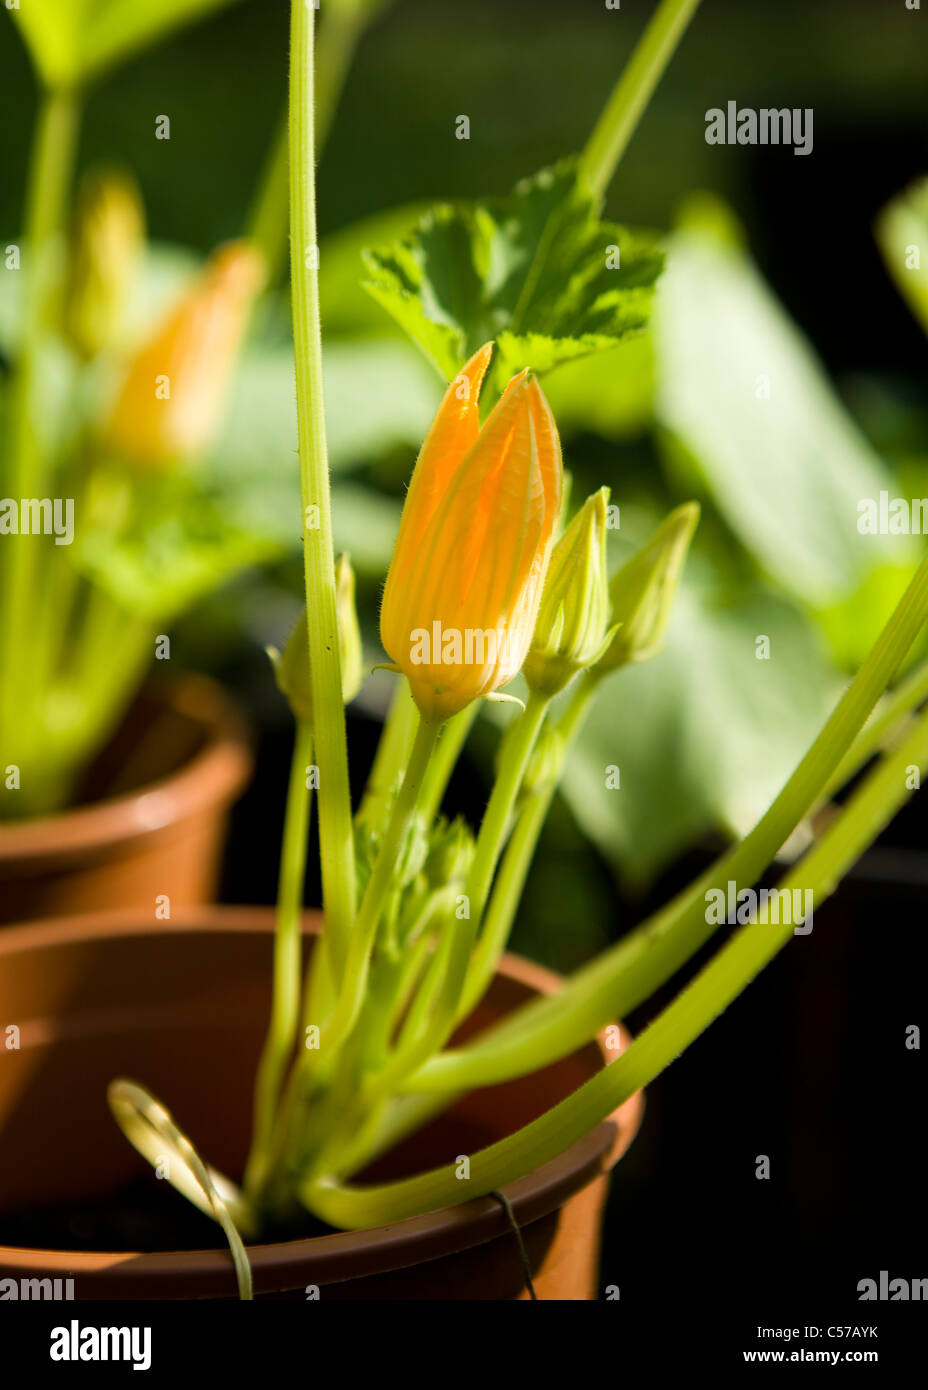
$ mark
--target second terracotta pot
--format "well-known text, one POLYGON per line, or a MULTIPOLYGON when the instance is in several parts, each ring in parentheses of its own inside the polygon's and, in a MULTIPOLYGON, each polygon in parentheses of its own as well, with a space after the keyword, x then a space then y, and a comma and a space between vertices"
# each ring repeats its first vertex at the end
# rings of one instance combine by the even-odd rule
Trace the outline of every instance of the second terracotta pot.
POLYGON ((117 907, 147 909, 154 919, 157 905, 168 898, 171 908, 210 900, 214 896, 229 809, 248 781, 253 763, 248 731, 238 710, 217 684, 201 676, 185 676, 145 688, 124 722, 88 772, 79 806, 52 816, 0 824, 0 924, 117 907))

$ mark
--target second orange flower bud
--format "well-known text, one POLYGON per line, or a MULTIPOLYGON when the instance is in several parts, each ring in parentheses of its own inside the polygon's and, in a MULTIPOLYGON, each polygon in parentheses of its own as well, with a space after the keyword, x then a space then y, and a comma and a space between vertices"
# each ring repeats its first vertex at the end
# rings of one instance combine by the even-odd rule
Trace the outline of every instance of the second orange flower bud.
POLYGON ((260 254, 246 242, 233 242, 219 249, 161 326, 131 362, 100 441, 111 454, 150 468, 165 466, 202 454, 214 439, 253 301, 263 285, 264 267, 260 254))

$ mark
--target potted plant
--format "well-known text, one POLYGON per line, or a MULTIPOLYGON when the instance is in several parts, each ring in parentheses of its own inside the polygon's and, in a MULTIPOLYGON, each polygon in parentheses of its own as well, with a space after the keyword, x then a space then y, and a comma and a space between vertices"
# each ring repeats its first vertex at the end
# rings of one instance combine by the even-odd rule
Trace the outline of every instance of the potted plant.
POLYGON ((0 631, 8 659, 0 678, 0 922, 88 906, 153 902, 159 892, 181 904, 212 896, 228 809, 248 779, 252 759, 245 724, 224 693, 202 678, 148 678, 150 670, 170 671, 170 625, 203 594, 273 550, 260 534, 223 519, 223 497, 200 481, 196 465, 214 446, 245 328, 265 274, 262 255, 245 240, 221 248, 199 273, 175 266, 169 275, 144 241, 142 203, 134 181, 117 169, 90 170, 82 177, 68 215, 71 179, 84 95, 97 73, 197 12, 195 4, 174 6, 170 17, 126 5, 85 16, 68 6, 14 9, 42 87, 28 171, 24 235, 5 250, 3 348, 13 367, 4 385, 3 448, 6 467, 0 502, 0 631))
POLYGON ((644 1087, 707 1027, 783 946, 811 928, 811 915, 902 803, 928 763, 928 715, 911 713, 921 698, 919 681, 889 685, 928 617, 928 560, 920 566, 878 640, 796 769, 750 833, 651 918, 559 985, 505 954, 506 940, 549 804, 593 701, 620 697, 621 673, 659 647, 699 510, 684 504, 610 577, 606 567, 609 491, 596 489, 564 524, 564 478, 556 421, 532 368, 591 352, 644 325, 661 258, 648 243, 598 220, 600 198, 649 92, 696 6, 689 0, 663 0, 580 160, 539 176, 518 190, 521 214, 469 227, 471 238, 509 238, 510 276, 472 316, 477 342, 427 315, 429 254, 452 264, 463 281, 476 264, 451 215, 426 221, 415 243, 376 257, 375 293, 404 317, 452 377, 413 472, 384 592, 380 636, 399 683, 362 803, 352 815, 344 711, 362 676, 350 564, 334 554, 324 416, 314 189, 313 7, 292 4, 290 159, 292 274, 306 609, 274 668, 296 723, 274 929, 261 913, 199 909, 153 932, 122 914, 13 928, 0 942, 7 1053, 0 1094, 5 1153, 20 1156, 0 1190, 0 1207, 32 1205, 32 1215, 0 1256, 2 1278, 73 1278, 75 1296, 590 1297, 603 1174, 634 1133, 644 1087), (146 1218, 120 1190, 131 1171, 106 1123, 103 1082, 111 1111, 127 1139, 227 1239, 228 1252, 189 1235, 183 1252, 108 1245, 99 1233, 146 1218), (509 703, 492 790, 477 832, 440 816, 443 790, 483 700, 509 703), (862 767, 890 733, 889 746, 772 893, 754 887, 789 836, 840 780, 862 767), (727 941, 633 1042, 614 1022, 670 980, 724 925, 727 941), (310 804, 318 802, 324 913, 304 925, 302 907, 310 804), (93 1250, 63 1249, 47 1238, 77 1201, 91 1216, 93 1250), (80 1147, 73 1162, 42 1162, 50 1127, 66 1117, 80 1147), (602 248, 626 244, 625 278, 605 289, 602 248), (254 1076, 250 1135, 240 1095, 254 1076), (256 1067, 254 1053, 269 996, 270 1020, 256 1067), (525 701, 501 689, 522 672, 525 701), (489 317, 496 342, 478 339, 489 317))

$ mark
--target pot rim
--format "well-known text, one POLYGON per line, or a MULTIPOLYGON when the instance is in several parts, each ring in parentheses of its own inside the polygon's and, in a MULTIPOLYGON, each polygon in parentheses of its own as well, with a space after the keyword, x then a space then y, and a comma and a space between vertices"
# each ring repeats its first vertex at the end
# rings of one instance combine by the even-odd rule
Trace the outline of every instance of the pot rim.
POLYGON ((251 734, 242 713, 220 685, 207 676, 185 673, 168 680, 152 682, 144 688, 166 707, 177 711, 206 729, 206 743, 176 771, 130 791, 71 808, 55 814, 0 824, 0 871, 24 876, 52 866, 65 866, 88 855, 111 858, 129 852, 137 840, 163 835, 215 803, 234 799, 248 779, 253 764, 251 734))
MULTIPOLYGON (((307 1282, 326 1284, 414 1265, 506 1235, 511 1229, 502 1205, 489 1195, 383 1226, 247 1247, 257 1294, 276 1291, 287 1271, 301 1271, 295 1286, 307 1282)), ((178 1297, 230 1296, 230 1253, 224 1249, 148 1253, 127 1251, 87 1252, 0 1246, 0 1273, 66 1275, 83 1278, 107 1287, 158 1283, 178 1297)), ((520 1228, 547 1215, 618 1162, 636 1135, 644 1109, 643 1091, 637 1091, 598 1126, 554 1158, 503 1189, 520 1228)), ((24 951, 77 941, 152 934, 151 916, 117 910, 12 926, 0 932, 0 962, 24 951)), ((157 923, 157 933, 216 932, 273 933, 273 908, 208 906, 185 909, 179 918, 157 923)), ((559 975, 522 957, 506 953, 498 973, 545 994, 557 992, 564 983, 559 975)), ((622 1048, 606 1050, 604 1032, 596 1040, 606 1065, 632 1040, 620 1024, 622 1048)), ((317 931, 318 913, 304 914, 304 930, 317 931)))

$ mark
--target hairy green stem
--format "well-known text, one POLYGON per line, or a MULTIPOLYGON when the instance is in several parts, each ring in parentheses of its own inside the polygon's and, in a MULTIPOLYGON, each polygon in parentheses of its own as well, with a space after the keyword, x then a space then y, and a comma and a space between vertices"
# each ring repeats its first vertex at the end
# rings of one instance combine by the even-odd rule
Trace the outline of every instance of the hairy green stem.
POLYGON ((472 920, 479 925, 486 903, 490 887, 532 751, 544 720, 550 702, 548 698, 532 692, 523 713, 509 725, 502 739, 497 775, 481 825, 466 885, 466 891, 472 920))
POLYGON ((408 759, 418 722, 418 711, 410 693, 408 681, 401 677, 382 728, 374 760, 358 813, 358 820, 363 822, 374 832, 382 831, 388 819, 393 798, 408 759))
POLYGON ((396 885, 397 870, 403 853, 404 844, 416 812, 422 781, 438 732, 438 726, 422 721, 418 729, 402 784, 353 929, 348 957, 334 1014, 323 1027, 320 1039, 320 1052, 334 1051, 346 1038, 356 1023, 363 1004, 374 941, 390 894, 396 885))
POLYGON ((826 801, 846 784, 887 741, 892 739, 914 709, 928 699, 928 661, 923 661, 902 680, 876 707, 872 716, 853 743, 842 761, 820 795, 819 802, 826 801))
MULTIPOLYGON (((385 1099, 391 1086, 396 1086, 423 1060, 443 1044, 454 1028, 477 930, 525 771, 548 707, 548 699, 532 693, 524 712, 509 726, 502 740, 498 773, 482 823, 464 893, 465 915, 454 923, 454 931, 441 933, 444 946, 426 983, 434 997, 427 1023, 388 1063, 383 1073, 372 1078, 364 1094, 365 1102, 385 1099)), ((343 994, 327 1033, 326 1050, 339 1043, 354 1026, 362 1004, 373 932, 366 910, 370 900, 377 922, 391 882, 383 866, 388 862, 391 872, 406 831, 397 836, 398 827, 409 825, 437 733, 435 727, 420 723, 410 762, 359 916, 351 951, 366 961, 354 995, 343 994), (410 791, 411 773, 420 779, 410 791)), ((312 1171, 317 1171, 323 1158, 332 1162, 339 1145, 337 1135, 324 1147, 312 1171)), ((354 974, 350 962, 345 979, 354 974)))
POLYGON ((422 794, 422 814, 429 825, 438 813, 446 788, 477 715, 477 702, 474 701, 448 721, 445 725, 427 774, 422 794))
POLYGON ((337 978, 344 970, 355 912, 354 848, 344 707, 341 686, 330 490, 325 429, 315 195, 315 153, 313 51, 314 9, 302 0, 292 0, 290 115, 291 276, 299 447, 303 512, 304 564, 311 685, 319 779, 320 850, 326 933, 337 978))
MULTIPOLYGON (((394 1221, 487 1194, 553 1158, 607 1117, 642 1086, 651 1082, 707 1028, 793 936, 793 925, 746 924, 622 1055, 556 1106, 509 1137, 471 1156, 469 1182, 461 1183, 454 1163, 407 1180, 357 1189, 320 1178, 306 1183, 300 1191, 305 1203, 320 1217, 345 1228, 361 1228, 394 1221)), ((901 746, 878 765, 819 842, 783 880, 779 891, 803 891, 821 905, 867 845, 877 836, 908 795, 906 768, 914 764, 924 771, 928 763, 928 716, 923 716, 901 746)))
POLYGON ((520 810, 517 822, 503 859, 477 946, 470 963, 458 1015, 465 1018, 477 1004, 489 985, 509 937, 538 840, 554 795, 568 751, 579 733, 600 683, 591 672, 580 679, 564 714, 556 726, 560 742, 556 768, 552 768, 547 786, 529 796, 520 810))
POLYGON ((289 779, 280 864, 273 959, 273 991, 269 1027, 256 1078, 251 1149, 243 1180, 246 1193, 257 1192, 263 1181, 284 1074, 295 1047, 299 1020, 301 964, 301 929, 311 797, 307 784, 307 768, 313 757, 313 731, 310 722, 297 723, 289 779))
MULTIPOLYGON (((79 99, 71 90, 53 89, 42 92, 30 155, 24 220, 25 290, 21 331, 9 402, 9 473, 5 491, 15 499, 45 495, 43 456, 37 420, 38 403, 36 397, 38 356, 44 332, 52 279, 51 254, 62 223, 76 146, 80 111, 79 99)), ((39 695, 32 685, 32 649, 30 638, 37 538, 20 534, 13 540, 8 538, 0 554, 0 637, 6 657, 0 689, 0 741, 12 754, 14 731, 20 731, 39 695)))
POLYGON ((662 0, 647 26, 595 126, 581 155, 579 166, 580 177, 599 200, 603 198, 620 160, 656 86, 701 0, 662 0))
MULTIPOLYGON (((282 1174, 284 1184, 292 1167, 304 1163, 311 1145, 308 1141, 309 1116, 305 1109, 321 1080, 333 1076, 340 1060, 340 1051, 358 1022, 365 1001, 376 934, 396 881, 398 866, 416 810, 423 777, 440 727, 420 721, 405 775, 352 931, 349 951, 333 1010, 326 1020, 309 1020, 319 1025, 318 1047, 304 1050, 290 1076, 276 1120, 269 1165, 275 1179, 282 1174)), ((325 1126, 319 1123, 316 1132, 324 1134, 325 1126)))
POLYGON ((705 893, 734 881, 739 888, 753 885, 791 833, 813 805, 882 694, 928 616, 928 558, 918 570, 867 659, 815 741, 771 806, 747 837, 653 917, 571 977, 564 991, 556 998, 535 1001, 467 1048, 434 1057, 409 1083, 410 1089, 461 1089, 499 1081, 529 1072, 571 1052, 616 1016, 633 1008, 669 979, 718 928, 706 920, 705 893))

